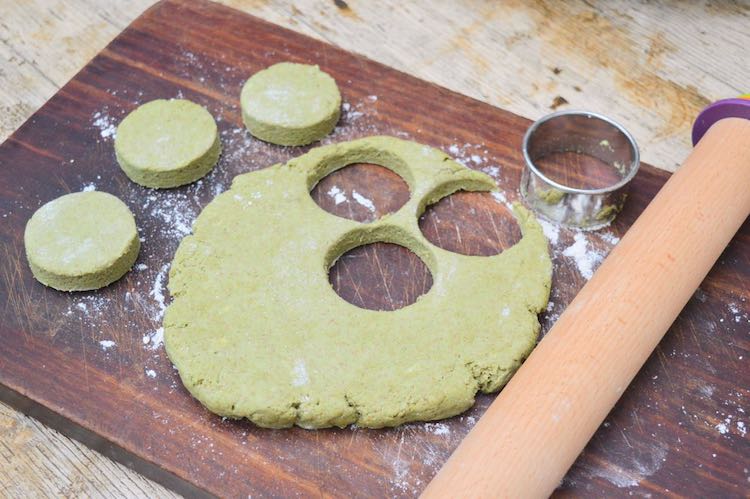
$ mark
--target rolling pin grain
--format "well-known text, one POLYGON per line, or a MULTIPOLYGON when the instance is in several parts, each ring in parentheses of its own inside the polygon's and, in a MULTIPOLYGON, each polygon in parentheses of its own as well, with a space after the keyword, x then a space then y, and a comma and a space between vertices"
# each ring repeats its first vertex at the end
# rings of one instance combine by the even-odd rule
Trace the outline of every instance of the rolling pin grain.
POLYGON ((423 497, 545 497, 551 494, 724 250, 750 212, 750 120, 729 117, 714 124, 693 150, 681 168, 672 176, 493 403, 424 492, 423 497))

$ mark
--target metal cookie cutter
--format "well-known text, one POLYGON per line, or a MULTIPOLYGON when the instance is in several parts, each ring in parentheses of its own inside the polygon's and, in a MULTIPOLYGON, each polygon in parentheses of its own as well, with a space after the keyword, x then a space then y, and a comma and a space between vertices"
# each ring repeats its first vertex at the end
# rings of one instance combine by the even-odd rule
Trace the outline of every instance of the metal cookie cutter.
POLYGON ((639 169, 639 151, 634 138, 622 126, 608 118, 593 112, 577 111, 562 111, 545 116, 530 126, 523 139, 523 153, 526 166, 522 174, 520 190, 524 202, 536 212, 549 220, 562 225, 593 231, 609 224, 621 210, 627 196, 628 185, 639 169), (560 164, 572 164, 569 157, 567 161, 558 161, 559 155, 573 155, 597 164, 608 174, 597 180, 605 185, 592 188, 572 187, 552 179, 539 167, 543 164, 554 164, 556 171, 565 170, 560 164))

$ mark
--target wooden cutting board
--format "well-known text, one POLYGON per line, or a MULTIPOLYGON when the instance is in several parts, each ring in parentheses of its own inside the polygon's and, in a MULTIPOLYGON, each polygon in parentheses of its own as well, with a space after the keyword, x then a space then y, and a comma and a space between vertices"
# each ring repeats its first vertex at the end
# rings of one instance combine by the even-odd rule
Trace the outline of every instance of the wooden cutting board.
MULTIPOLYGON (((516 200, 522 161, 519 148, 528 120, 417 79, 326 44, 209 2, 171 0, 156 5, 133 23, 0 147, 0 395, 5 401, 180 492, 198 495, 256 495, 415 496, 421 491, 494 398, 479 395, 474 409, 449 420, 385 430, 262 430, 246 422, 225 421, 207 412, 186 393, 159 343, 158 330, 167 295, 166 274, 175 249, 199 211, 237 175, 290 159, 308 149, 270 146, 248 137, 241 123, 238 97, 242 83, 253 72, 282 60, 318 64, 338 81, 345 101, 342 122, 325 144, 375 134, 395 135, 442 148, 469 166, 493 174, 508 200, 516 200), (125 201, 134 212, 144 241, 137 267, 117 283, 95 293, 54 292, 33 280, 24 258, 23 231, 27 219, 43 202, 86 187, 111 192, 125 201), (130 183, 115 163, 113 148, 114 126, 134 107, 151 99, 183 96, 207 107, 218 120, 225 154, 212 174, 194 185, 166 191, 152 191, 130 183)), ((557 493, 585 496, 667 494, 702 496, 745 496, 748 492, 748 418, 750 334, 750 224, 746 223, 568 475, 557 493)), ((633 222, 669 175, 645 164, 634 181, 628 205, 611 228, 591 234, 549 230, 555 265, 551 306, 541 318, 545 332, 585 282, 585 277, 633 222)), ((420 261, 401 248, 382 244, 353 250, 331 270, 331 281, 344 299, 372 308, 391 308, 413 301, 432 281, 420 261)), ((441 246, 464 253, 491 254, 508 247, 519 237, 503 203, 488 195, 459 193, 436 204, 420 221, 426 235, 441 246)), ((365 221, 398 207, 409 195, 399 177, 376 165, 355 165, 328 177, 311 193, 322 207, 337 214, 365 221), (376 205, 374 211, 354 197, 353 190, 376 205)))

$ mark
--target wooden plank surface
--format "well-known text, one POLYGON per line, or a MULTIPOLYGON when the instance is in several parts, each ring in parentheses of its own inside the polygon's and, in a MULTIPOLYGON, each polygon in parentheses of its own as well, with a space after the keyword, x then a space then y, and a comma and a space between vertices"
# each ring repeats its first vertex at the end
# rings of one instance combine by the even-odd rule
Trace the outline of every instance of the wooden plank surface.
MULTIPOLYGON (((192 216, 214 193, 213 189, 224 187, 233 174, 262 166, 270 161, 289 157, 296 152, 263 147, 235 136, 239 123, 236 111, 221 104, 236 100, 236 91, 244 77, 258 67, 284 54, 272 52, 261 54, 238 50, 235 45, 223 52, 215 47, 206 54, 204 49, 214 37, 192 40, 195 33, 185 34, 185 30, 170 34, 173 52, 170 57, 144 50, 144 45, 167 34, 152 26, 123 39, 79 77, 80 81, 69 86, 37 116, 37 122, 28 124, 9 143, 5 145, 2 155, 3 163, 7 159, 5 150, 11 148, 16 155, 35 155, 36 173, 29 171, 29 186, 22 181, 18 190, 2 200, 14 203, 12 207, 5 205, 3 214, 10 218, 13 234, 4 234, 4 242, 18 243, 18 231, 28 215, 41 201, 41 193, 46 193, 48 199, 69 189, 76 190, 91 182, 121 195, 132 205, 143 199, 143 193, 117 176, 118 172, 111 156, 111 138, 108 134, 109 126, 137 102, 150 96, 133 94, 133 83, 121 77, 138 77, 138 88, 155 93, 171 92, 175 96, 181 89, 186 96, 205 103, 214 113, 227 118, 222 122, 229 146, 221 174, 210 179, 184 198, 178 194, 159 200, 133 208, 152 223, 146 224, 156 238, 159 224, 166 224, 170 229, 167 234, 158 234, 164 244, 152 243, 159 246, 161 254, 142 255, 144 260, 152 258, 161 263, 174 247, 183 229, 185 220, 171 218, 165 207, 178 207, 183 214, 190 210, 192 216), (140 66, 132 69, 132 59, 142 60, 144 55, 150 65, 158 65, 165 75, 159 75, 140 66), (229 53, 228 57, 241 58, 239 62, 222 60, 221 53, 229 53), (102 179, 96 179, 94 170, 111 173, 102 179), (207 81, 196 81, 196 73, 201 73, 207 81), (39 189, 33 194, 27 194, 31 187, 39 189), (178 40, 184 47, 175 47, 174 40, 178 40), (70 159, 76 160, 78 166, 71 166, 70 159), (75 111, 71 110, 70 102, 75 102, 75 111), (49 177, 50 168, 56 173, 49 177)), ((690 362, 700 362, 688 355, 684 371, 679 370, 679 360, 670 360, 670 370, 677 368, 677 374, 691 373, 692 378, 707 382, 699 387, 699 404, 687 404, 685 409, 695 420, 686 428, 673 419, 667 430, 661 430, 661 418, 665 418, 664 410, 675 409, 677 402, 686 402, 685 381, 677 381, 678 385, 661 385, 658 379, 645 382, 656 387, 652 390, 642 387, 630 408, 625 407, 625 417, 612 422, 628 444, 620 449, 617 439, 610 438, 596 447, 596 442, 566 483, 568 489, 580 487, 594 494, 604 491, 626 491, 638 483, 644 490, 661 491, 672 486, 672 490, 679 490, 670 480, 678 481, 686 476, 674 472, 687 465, 702 470, 704 465, 711 466, 711 473, 700 482, 706 491, 718 491, 740 493, 742 485, 742 468, 737 468, 747 454, 746 441, 739 425, 741 421, 742 397, 747 395, 732 384, 731 380, 722 384, 711 383, 715 377, 734 377, 739 387, 747 387, 747 380, 742 380, 741 359, 709 368, 692 366, 690 362), (689 444, 670 444, 666 450, 662 446, 667 436, 680 438, 681 431, 694 440, 689 444), (715 463, 691 449, 719 449, 715 463), (734 464, 717 471, 718 465, 732 460, 734 464), (662 405, 650 409, 652 398, 662 405), (725 398, 714 402, 714 393, 725 398), (701 375, 718 370, 706 379, 701 375), (724 443, 728 450, 712 441, 724 443), (667 461, 659 465, 658 456, 667 461), (640 428, 629 428, 637 423, 640 428)), ((312 44, 321 52, 313 57, 327 59, 321 64, 339 79, 354 75, 350 86, 341 84, 351 107, 335 140, 374 133, 409 133, 416 139, 443 147, 476 167, 501 166, 497 178, 512 198, 517 181, 518 155, 517 142, 527 122, 399 75, 399 92, 394 95, 393 83, 371 68, 370 63, 356 62, 357 70, 347 69, 340 59, 345 59, 350 66, 355 63, 334 49, 312 44), (441 102, 453 103, 443 110, 424 102, 415 106, 423 115, 405 115, 402 101, 412 88, 413 95, 424 96, 429 91, 441 102), (431 117, 442 116, 440 131, 434 130, 431 117), (472 156, 480 157, 482 165, 472 162, 472 156), (377 77, 362 81, 368 75, 377 77), (371 99, 371 95, 379 96, 377 100, 371 99), (476 125, 490 123, 482 127, 476 125)), ((165 404, 171 397, 186 398, 179 386, 170 386, 176 380, 158 350, 155 355, 143 345, 141 333, 156 325, 158 321, 147 324, 139 323, 127 328, 135 337, 118 338, 116 351, 103 350, 97 343, 102 333, 121 334, 117 324, 103 321, 108 326, 96 332, 91 326, 103 324, 96 317, 102 309, 116 308, 122 317, 123 309, 114 305, 121 297, 118 293, 131 289, 146 299, 160 273, 161 267, 148 265, 140 283, 135 273, 120 285, 119 291, 108 290, 104 293, 113 293, 109 303, 92 300, 74 301, 66 296, 74 314, 60 318, 54 312, 69 312, 59 309, 60 303, 52 303, 48 290, 40 290, 23 272, 23 260, 10 272, 11 259, 6 259, 5 275, 8 289, 16 291, 22 282, 21 295, 44 304, 45 312, 26 316, 19 320, 22 332, 29 332, 24 326, 42 324, 49 337, 43 339, 61 348, 66 355, 83 356, 82 379, 69 380, 71 389, 79 389, 82 381, 88 390, 116 365, 126 377, 116 385, 131 386, 140 397, 155 385, 170 392, 159 394, 165 404), (70 317, 75 317, 77 340, 73 341, 70 334, 70 317), (152 368, 156 377, 149 376, 152 368), (97 308, 92 314, 88 311, 97 308)), ((396 493, 413 494, 427 479, 447 453, 457 442, 487 401, 480 400, 475 414, 455 419, 443 426, 412 426, 386 432, 345 431, 341 432, 321 432, 330 440, 322 446, 331 453, 341 448, 345 438, 352 445, 369 450, 362 462, 337 464, 339 470, 347 475, 351 472, 365 481, 373 493, 396 493), (362 478, 362 467, 373 473, 362 478), (392 454, 397 447, 398 453, 392 454)), ((710 359, 747 351, 747 324, 743 320, 747 313, 747 302, 742 302, 742 279, 747 279, 747 246, 737 248, 738 256, 729 261, 730 275, 735 271, 738 281, 717 285, 718 291, 712 294, 710 285, 700 295, 708 305, 698 305, 694 313, 699 312, 704 316, 690 318, 682 330, 684 335, 696 334, 696 345, 677 343, 676 347, 686 347, 686 352, 673 353, 672 358, 692 351, 690 347, 696 348, 710 359), (707 320, 726 336, 720 344, 712 344, 707 320), (725 325, 724 316, 731 322, 738 318, 735 324, 725 325), (698 338, 709 344, 698 343, 698 338)), ((462 219, 457 233, 449 224, 442 234, 461 233, 464 249, 487 239, 487 228, 490 220, 504 221, 502 206, 487 199, 472 199, 461 208, 462 199, 458 197, 453 201, 454 221, 462 219), (473 217, 459 217, 463 208, 465 215, 483 206, 490 210, 489 218, 472 228, 463 224, 473 217)), ((582 282, 574 263, 564 253, 575 241, 572 234, 563 232, 555 246, 557 265, 556 279, 563 294, 557 297, 549 315, 553 318, 566 301, 582 282)), ((626 213, 606 237, 589 236, 587 243, 602 253, 606 251, 612 236, 621 232, 637 211, 650 197, 664 178, 651 170, 641 179, 630 216, 626 213)), ((314 452, 314 469, 310 469, 310 460, 299 454, 290 456, 293 463, 250 464, 246 466, 277 470, 302 468, 301 476, 319 473, 327 464, 326 457, 314 452)), ((249 439, 259 446, 289 444, 289 438, 270 434, 265 440, 249 439)), ((222 445, 232 446, 226 441, 226 435, 237 437, 237 425, 226 428, 222 427, 211 434, 212 438, 219 434, 222 445)), ((27 343, 35 339, 24 336, 25 351, 19 346, 17 352, 26 351, 35 355, 52 347, 43 342, 30 349, 27 343)), ((206 458, 210 464, 203 463, 199 466, 215 466, 219 450, 190 451, 206 458)), ((84 424, 94 424, 98 432, 124 429, 81 418, 84 424)), ((346 177, 334 179, 345 192, 366 187, 348 183, 346 177)), ((328 492, 342 492, 348 489, 335 488, 355 485, 339 477, 328 492)), ((149 448, 145 444, 140 451, 150 460, 166 450, 149 448)), ((315 52, 309 44, 298 42, 302 46, 294 54, 315 52)), ((19 304, 17 293, 7 302, 6 310, 19 304)), ((4 248, 18 256, 19 246, 4 244, 4 248)), ((380 176, 376 175, 369 185, 376 193, 380 176)), ((267 458, 268 446, 252 454, 267 458)), ((201 30, 217 29, 215 24, 195 28, 199 35, 201 30)), ((746 226, 742 238, 735 245, 748 243, 746 226)), ((38 372, 36 382, 49 386, 49 378, 41 379, 38 372)), ((296 432, 292 438, 309 438, 306 432, 296 432)), ((14 161, 8 163, 24 165, 30 169, 28 161, 14 161)), ((251 428, 246 428, 250 435, 265 434, 251 428)), ((17 179, 11 185, 6 177, 1 184, 19 186, 17 179)), ((240 39, 239 44, 252 44, 254 40, 240 39)), ((270 488, 263 489, 264 483, 260 481, 254 485, 268 492, 270 488)), ((8 364, 4 363, 2 373, 5 377, 8 364)), ((502 236, 488 247, 501 243, 502 236)), ((21 335, 16 334, 13 341, 20 341, 21 335)), ((302 488, 310 493, 318 489, 304 489, 304 479, 302 488)), ((361 209, 355 204, 351 204, 352 210, 361 209)), ((393 262, 397 266, 398 256, 394 255, 393 262)), ((155 305, 146 301, 144 308, 155 305)), ((669 338, 682 335, 673 332, 669 338)), ((174 407, 165 414, 173 415, 174 407)), ((152 433, 148 439, 153 443, 154 437, 152 433)), ((232 18, 223 22, 237 22, 232 18)), ((146 425, 154 422, 153 416, 146 425)), ((85 412, 85 407, 75 409, 85 412)), ((415 104, 407 99, 406 104, 415 104)), ((385 74, 392 74, 380 68, 385 74)))

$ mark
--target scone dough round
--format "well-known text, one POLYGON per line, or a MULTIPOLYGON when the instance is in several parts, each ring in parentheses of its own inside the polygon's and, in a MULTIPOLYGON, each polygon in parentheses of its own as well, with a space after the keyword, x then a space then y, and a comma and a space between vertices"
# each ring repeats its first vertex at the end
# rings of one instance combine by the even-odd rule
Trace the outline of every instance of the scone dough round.
POLYGON ((221 147, 217 125, 210 113, 200 105, 184 99, 160 99, 143 104, 126 116, 118 127, 115 142, 115 152, 119 165, 131 180, 146 187, 159 188, 175 187, 193 182, 207 174, 216 164, 221 152, 221 147))
POLYGON ((244 84, 241 94, 241 102, 243 121, 252 135, 262 140, 275 144, 292 146, 309 144, 324 137, 333 130, 340 116, 341 96, 334 79, 317 66, 285 62, 276 64, 253 75, 244 84))
POLYGON ((171 266, 169 288, 174 299, 167 309, 164 321, 165 347, 186 388, 208 409, 220 415, 235 418, 245 417, 264 427, 286 427, 294 424, 308 428, 356 424, 367 427, 391 426, 411 421, 440 419, 460 413, 472 405, 477 391, 490 392, 500 389, 535 345, 539 328, 537 314, 546 308, 550 288, 551 264, 544 232, 531 214, 519 204, 512 209, 524 236, 516 245, 495 256, 479 257, 453 253, 432 245, 421 233, 417 221, 425 207, 460 189, 486 191, 497 188, 491 177, 458 164, 438 149, 390 137, 371 137, 317 148, 287 163, 236 177, 230 190, 216 197, 196 219, 193 235, 183 238, 171 266), (372 311, 350 304, 335 293, 328 280, 329 267, 346 251, 378 240, 406 246, 426 263, 433 276, 433 287, 413 304, 394 311, 372 311), (412 198, 396 212, 367 225, 325 213, 311 198, 310 189, 330 171, 358 162, 381 164, 397 172, 409 185, 412 198))
POLYGON ((27 258, 34 277, 43 284, 59 290, 68 291, 92 290, 106 286, 123 276, 132 266, 138 255, 140 243, 134 217, 126 205, 113 195, 102 192, 93 191, 68 194, 46 203, 36 211, 27 223, 24 237, 27 258))

